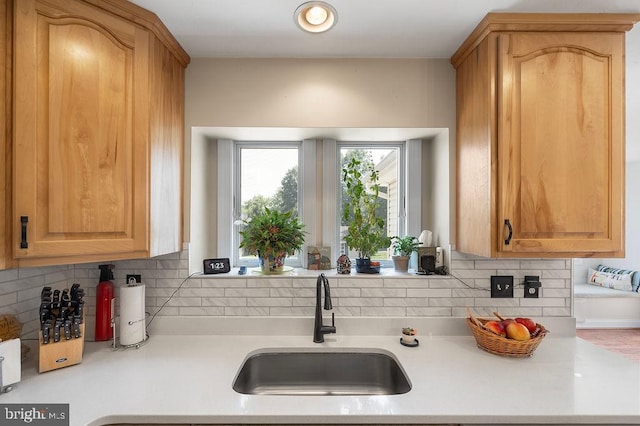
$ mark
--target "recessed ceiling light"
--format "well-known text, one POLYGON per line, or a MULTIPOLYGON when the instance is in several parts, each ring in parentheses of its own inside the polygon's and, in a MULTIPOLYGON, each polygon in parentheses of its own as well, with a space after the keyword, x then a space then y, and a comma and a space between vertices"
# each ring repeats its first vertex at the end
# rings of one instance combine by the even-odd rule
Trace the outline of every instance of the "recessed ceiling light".
POLYGON ((294 20, 296 23, 302 30, 313 33, 319 33, 324 32, 332 28, 337 23, 337 11, 329 4, 322 1, 310 1, 299 6, 294 13, 294 20))

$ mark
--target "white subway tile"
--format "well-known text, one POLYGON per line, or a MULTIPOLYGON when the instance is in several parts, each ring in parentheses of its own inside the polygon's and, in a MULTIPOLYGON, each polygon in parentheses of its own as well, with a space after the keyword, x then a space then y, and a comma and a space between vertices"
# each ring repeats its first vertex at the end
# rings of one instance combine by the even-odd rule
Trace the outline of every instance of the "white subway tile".
POLYGON ((407 293, 407 289, 400 289, 378 288, 361 288, 361 297, 373 297, 388 298, 395 297, 393 298, 402 297, 406 297, 407 293))
POLYGON ((387 288, 425 288, 429 286, 429 281, 426 279, 418 279, 414 278, 410 279, 404 278, 385 278, 383 281, 383 286, 387 288))
POLYGON ((485 260, 475 260, 475 269, 489 269, 494 270, 513 269, 517 269, 521 268, 519 260, 513 260, 491 259, 485 260))
POLYGON ((269 288, 252 288, 248 289, 238 288, 225 288, 225 297, 244 297, 265 298, 269 296, 269 288))
POLYGON ((337 287, 351 287, 362 288, 383 287, 384 284, 382 279, 374 278, 369 279, 363 278, 341 278, 337 280, 337 287))
POLYGON ((207 287, 230 288, 247 288, 247 279, 244 278, 240 279, 227 278, 211 279, 206 279, 204 278, 200 281, 203 288, 207 287))
POLYGON ((452 289, 435 289, 429 288, 427 289, 408 289, 406 297, 412 298, 416 297, 420 298, 435 297, 452 297, 452 289))
POLYGON ((510 298, 475 298, 475 307, 509 307, 519 306, 519 302, 518 299, 510 298))
POLYGON ((380 307, 384 305, 384 298, 369 298, 361 297, 359 298, 340 298, 336 301, 339 307, 340 306, 373 307, 380 307))
MULTIPOLYGON (((310 306, 314 308, 316 303, 315 298, 295 297, 292 300, 292 306, 297 307, 308 307, 310 306)), ((337 299, 335 304, 337 305, 337 299)))
POLYGON ((411 317, 414 316, 418 316, 435 317, 442 316, 447 317, 452 316, 452 312, 451 308, 445 307, 407 307, 407 316, 411 317))
POLYGON ((428 306, 437 307, 446 307, 473 306, 474 302, 474 298, 430 298, 428 306))
POLYGON ((225 307, 217 307, 203 306, 201 307, 179 307, 179 315, 190 316, 223 316, 225 307))
POLYGON ((294 294, 294 292, 293 288, 270 288, 269 291, 269 297, 274 298, 278 298, 285 297, 292 298, 294 294))
POLYGON ((225 316, 269 316, 269 307, 225 307, 224 312, 225 316))
POLYGON ((425 298, 402 298, 385 298, 383 306, 388 307, 397 307, 418 306, 429 306, 429 299, 425 298))
POLYGON ((278 298, 268 297, 266 298, 247 298, 247 306, 250 307, 292 307, 292 298, 278 298))
POLYGON ((166 306, 180 307, 183 306, 201 306, 202 298, 187 298, 175 297, 171 299, 159 297, 156 300, 157 305, 162 306, 166 301, 166 306))
POLYGON ((361 315, 367 317, 401 317, 406 316, 406 309, 399 307, 371 307, 363 306, 361 309, 361 315))
POLYGON ((178 295, 180 297, 224 297, 225 293, 225 290, 221 288, 183 288, 179 290, 178 295))
POLYGON ((566 269, 565 259, 549 259, 547 260, 520 260, 520 269, 566 269))
POLYGON ((256 279, 251 279, 247 280, 247 287, 252 288, 263 288, 263 287, 267 288, 288 287, 293 287, 293 279, 272 278, 274 279, 258 278, 256 279))
MULTIPOLYGON (((314 308, 298 307, 271 307, 269 310, 269 314, 272 316, 299 316, 312 317, 314 314, 314 308)), ((310 331, 310 337, 312 334, 313 330, 310 331)))
POLYGON ((210 306, 227 307, 225 306, 234 307, 247 307, 247 299, 239 297, 240 298, 226 297, 203 297, 202 300, 202 306, 210 306))

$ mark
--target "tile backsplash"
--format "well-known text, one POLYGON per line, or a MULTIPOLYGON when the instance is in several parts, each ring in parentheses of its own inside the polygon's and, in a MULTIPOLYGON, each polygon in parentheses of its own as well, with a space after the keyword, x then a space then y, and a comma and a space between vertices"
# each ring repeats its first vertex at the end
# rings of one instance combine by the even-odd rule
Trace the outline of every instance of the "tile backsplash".
MULTIPOLYGON (((452 276, 380 275, 355 274, 339 276, 328 270, 334 311, 337 316, 372 317, 466 317, 466 307, 472 307, 477 315, 490 317, 495 309, 508 316, 557 317, 571 317, 571 259, 489 259, 453 252, 451 266, 452 276), (489 292, 491 275, 513 275, 515 285, 514 298, 492 299, 489 292), (522 284, 525 275, 539 275, 542 283, 541 298, 524 298, 522 284)), ((316 275, 282 276, 277 277, 226 275, 188 277, 188 251, 180 252, 149 259, 114 262, 115 287, 124 285, 126 274, 141 274, 146 288, 146 309, 150 315, 231 317, 250 316, 314 316, 316 275)), ((39 298, 41 287, 66 288, 76 281, 85 289, 88 320, 87 338, 92 338, 93 333, 89 331, 95 304, 95 290, 99 277, 98 263, 49 267, 0 270, 0 313, 14 313, 24 325, 23 338, 33 338, 37 334, 39 298)))

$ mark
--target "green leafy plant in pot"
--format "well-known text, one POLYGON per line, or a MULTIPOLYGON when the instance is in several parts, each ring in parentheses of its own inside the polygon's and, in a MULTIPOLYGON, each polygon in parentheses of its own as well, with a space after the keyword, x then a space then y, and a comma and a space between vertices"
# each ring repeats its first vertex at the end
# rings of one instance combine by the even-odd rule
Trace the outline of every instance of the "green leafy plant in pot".
POLYGON ((275 274, 282 273, 286 256, 293 255, 302 249, 305 236, 304 225, 293 215, 293 211, 282 212, 264 207, 263 211, 253 216, 239 233, 242 238, 239 247, 258 255, 262 274, 275 274))
POLYGON ((407 272, 410 258, 413 252, 416 252, 420 243, 416 237, 412 236, 393 236, 391 241, 393 241, 391 246, 395 254, 392 256, 395 271, 400 272, 407 272))
POLYGON ((379 193, 379 174, 372 164, 364 164, 364 169, 362 162, 354 157, 342 168, 342 176, 345 187, 345 191, 347 198, 343 206, 343 219, 348 225, 345 241, 350 249, 355 250, 359 256, 356 260, 356 272, 375 273, 379 272, 379 266, 376 268, 371 265, 371 256, 381 249, 389 247, 390 239, 387 235, 384 219, 376 215, 379 193), (364 183, 368 175, 369 186, 364 183))

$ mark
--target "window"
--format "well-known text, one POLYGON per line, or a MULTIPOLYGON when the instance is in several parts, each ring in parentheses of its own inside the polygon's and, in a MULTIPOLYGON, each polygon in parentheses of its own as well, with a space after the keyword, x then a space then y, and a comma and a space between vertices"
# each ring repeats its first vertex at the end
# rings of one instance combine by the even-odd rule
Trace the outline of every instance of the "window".
MULTIPOLYGON (((210 236, 210 229, 215 230, 215 239, 193 239, 190 246, 204 257, 230 257, 234 266, 258 266, 254 254, 244 253, 238 248, 241 219, 250 219, 252 211, 263 206, 296 211, 306 230, 305 245, 330 246, 332 266, 342 251, 355 258, 340 238, 347 225, 341 222, 342 190, 340 186, 342 171, 342 160, 356 154, 372 161, 380 175, 380 211, 385 219, 388 235, 419 235, 422 228, 421 176, 422 140, 383 142, 357 142, 328 139, 307 139, 295 141, 236 141, 228 139, 217 139, 216 150, 217 168, 205 169, 218 185, 211 198, 205 187, 193 186, 192 203, 215 207, 216 216, 213 223, 207 219, 205 206, 200 217, 198 231, 210 236), (202 198, 194 197, 194 193, 201 194, 202 198)), ((390 250, 381 247, 375 258, 382 261, 382 266, 391 265, 390 250)), ((287 257, 287 264, 296 267, 306 267, 306 256, 287 257)), ((194 157, 191 163, 200 162, 200 157, 194 157)))
MULTIPOLYGON (((248 253, 242 249, 237 248, 240 242, 239 232, 242 228, 242 220, 250 219, 257 212, 262 211, 265 207, 283 212, 292 211, 297 217, 301 210, 299 203, 301 190, 298 180, 298 172, 300 168, 300 143, 235 142, 235 175, 233 213, 234 220, 233 245, 236 249, 234 256, 234 265, 255 265, 257 257, 254 253, 248 253)), ((287 263, 293 266, 301 266, 300 260, 296 257, 287 257, 287 263)))
MULTIPOLYGON (((383 218, 388 236, 404 235, 406 215, 404 209, 405 190, 404 179, 404 143, 366 142, 368 143, 338 143, 337 148, 339 152, 339 194, 340 202, 337 226, 340 251, 352 258, 357 257, 357 253, 352 253, 344 240, 348 222, 343 219, 343 213, 344 203, 348 201, 342 179, 341 171, 344 165, 354 158, 358 160, 362 166, 362 172, 366 177, 366 171, 372 166, 379 174, 379 189, 377 215, 383 218)), ((382 266, 389 266, 392 253, 388 247, 380 247, 378 251, 372 258, 381 262, 382 266)))

